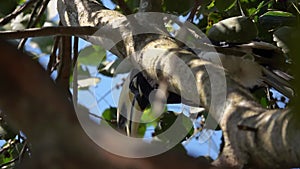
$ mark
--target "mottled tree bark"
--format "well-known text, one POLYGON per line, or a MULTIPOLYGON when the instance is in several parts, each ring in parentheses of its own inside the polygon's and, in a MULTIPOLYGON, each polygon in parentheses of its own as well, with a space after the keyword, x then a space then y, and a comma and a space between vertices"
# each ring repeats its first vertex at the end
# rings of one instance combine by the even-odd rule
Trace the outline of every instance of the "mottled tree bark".
MULTIPOLYGON (((193 53, 184 49, 171 38, 164 36, 151 36, 126 37, 110 50, 119 57, 124 59, 130 53, 132 45, 139 53, 129 56, 134 66, 140 69, 146 68, 145 72, 147 76, 158 83, 162 79, 166 80, 169 90, 192 102, 207 109, 212 117, 220 120, 220 125, 224 135, 225 145, 223 150, 219 157, 213 164, 221 168, 228 167, 239 168, 244 167, 277 168, 288 168, 300 165, 300 149, 297 144, 300 136, 289 109, 267 110, 256 103, 250 92, 242 87, 230 78, 219 65, 200 59, 193 53), (196 81, 197 96, 199 97, 199 102, 193 102, 194 93, 188 92, 192 81, 196 81), (211 79, 221 79, 225 74, 226 86, 216 83, 211 79), (226 102, 218 101, 212 103, 213 97, 224 98, 226 102), (187 65, 193 76, 187 75, 186 69, 182 67, 187 65), (211 85, 220 90, 211 91, 211 85), (162 51, 153 54, 152 50, 162 51), (213 74, 207 72, 207 67, 213 74), (173 78, 168 77, 171 73, 173 78), (180 60, 174 59, 178 56, 180 60), (226 89, 224 94, 222 88, 226 89)), ((177 152, 171 152, 155 157, 139 160, 122 158, 108 153, 93 144, 84 133, 77 122, 73 108, 66 98, 47 76, 39 66, 26 57, 16 57, 22 54, 7 46, 3 43, 1 51, 8 51, 2 55, 11 57, 0 57, 0 77, 5 80, 0 85, 0 92, 4 97, 0 97, 0 105, 4 112, 8 112, 10 120, 26 133, 33 146, 33 158, 37 158, 34 162, 30 160, 25 164, 26 168, 45 168, 45 166, 61 168, 97 168, 102 165, 108 168, 164 168, 164 159, 170 166, 169 160, 180 158, 177 152), (39 91, 43 91, 43 96, 39 91), (53 104, 58 105, 53 108, 53 104)), ((124 19, 123 15, 116 11, 105 9, 104 6, 93 0, 58 0, 58 9, 61 21, 64 26, 82 26, 105 27, 109 35, 112 31, 117 34, 122 34, 123 30, 114 28, 114 22, 119 19, 124 19)), ((175 165, 171 168, 198 168, 202 165, 188 158, 180 159, 180 163, 175 165)), ((82 38, 89 40, 88 35, 82 38)))
MULTIPOLYGON (((146 74, 158 82, 161 78, 166 79, 170 90, 189 100, 189 93, 183 93, 191 86, 183 83, 195 80, 187 76, 184 69, 180 70, 181 64, 172 59, 172 53, 163 53, 153 56, 148 50, 160 48, 163 51, 173 50, 177 56, 179 56, 191 69, 196 78, 198 93, 200 97, 200 105, 208 109, 213 106, 209 113, 217 119, 222 116, 220 124, 224 134, 225 142, 225 146, 220 156, 214 163, 217 166, 238 168, 246 166, 255 166, 263 168, 288 168, 294 166, 299 166, 299 161, 300 150, 297 145, 300 136, 293 122, 291 113, 287 110, 268 110, 263 108, 258 104, 254 100, 249 92, 238 85, 226 75, 226 103, 220 103, 210 104, 212 94, 210 89, 211 83, 208 79, 208 74, 205 67, 210 67, 214 72, 215 78, 222 77, 223 70, 219 66, 202 60, 198 58, 192 53, 180 48, 171 38, 162 37, 150 42, 141 41, 137 41, 138 38, 134 39, 136 44, 141 44, 135 48, 143 52, 130 59, 141 67, 148 67, 146 74), (168 78, 168 75, 163 73, 158 75, 157 68, 163 69, 162 72, 172 72, 179 79, 168 78), (177 69, 172 70, 172 67, 177 69)), ((101 5, 91 1, 71 0, 59 0, 59 12, 62 21, 65 26, 96 26, 100 28, 111 24, 118 18, 123 17, 120 13, 111 10, 107 10, 101 5)), ((215 92, 215 96, 222 96, 222 93, 215 92)), ((118 48, 120 54, 124 47, 118 48)), ((124 42, 125 47, 127 42, 124 42)), ((225 86, 219 86, 220 88, 225 86)), ((125 57, 120 55, 117 56, 125 57)))

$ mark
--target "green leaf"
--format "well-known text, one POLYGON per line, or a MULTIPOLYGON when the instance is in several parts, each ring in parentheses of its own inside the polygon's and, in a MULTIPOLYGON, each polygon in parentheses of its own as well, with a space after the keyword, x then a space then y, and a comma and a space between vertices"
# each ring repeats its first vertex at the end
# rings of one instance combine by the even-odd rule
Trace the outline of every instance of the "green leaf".
POLYGON ((138 129, 138 136, 144 136, 147 129, 147 125, 144 123, 140 123, 138 129))
POLYGON ((117 118, 117 108, 113 107, 111 107, 105 110, 104 111, 102 114, 103 119, 112 127, 115 128, 117 128, 117 122, 116 124, 117 118))
POLYGON ((255 14, 257 11, 257 9, 255 8, 248 8, 247 11, 250 16, 255 14))
POLYGON ((267 108, 269 104, 267 98, 266 97, 262 97, 260 101, 260 104, 265 108, 267 108))
MULTIPOLYGON (((14 139, 9 141, 7 141, 4 145, 3 143, 2 147, 1 147, 3 151, 1 152, 0 157, 0 165, 3 164, 10 162, 14 159, 19 157, 21 151, 24 146, 24 144, 19 142, 18 140, 14 139)), ((10 168, 15 165, 15 163, 11 163, 6 166, 9 168, 10 168)), ((25 153, 21 155, 28 155, 25 151, 25 153)))
POLYGON ((291 26, 295 25, 297 21, 295 16, 292 14, 288 12, 278 11, 269 11, 259 17, 259 21, 260 25, 266 29, 270 30, 271 29, 277 28, 283 26, 291 26))
POLYGON ((39 21, 36 26, 37 27, 43 27, 44 23, 45 24, 47 17, 46 13, 44 13, 41 17, 39 21))
POLYGON ((177 115, 173 112, 168 111, 168 112, 163 113, 163 115, 161 119, 160 120, 160 125, 155 128, 155 135, 158 135, 162 133, 168 129, 175 121, 177 117, 177 115))
POLYGON ((4 164, 10 162, 13 158, 7 150, 3 152, 0 156, 0 164, 4 164))
POLYGON ((265 13, 264 16, 272 16, 287 17, 294 17, 294 15, 288 12, 280 11, 269 11, 265 13))
POLYGON ((221 21, 213 25, 211 29, 208 32, 208 38, 216 42, 240 43, 246 43, 256 38, 258 32, 255 24, 250 18, 243 16, 238 16, 236 17, 231 17, 221 21))
POLYGON ((9 150, 10 153, 13 158, 18 157, 20 154, 20 152, 24 145, 21 143, 17 141, 16 141, 15 145, 9 150))
MULTIPOLYGON (((147 123, 147 126, 152 126, 156 127, 158 122, 161 119, 156 117, 156 113, 153 112, 151 108, 152 107, 147 107, 149 108, 146 108, 143 112, 141 119, 141 120, 143 123, 147 123)), ((166 112, 167 110, 165 109, 164 111, 166 112)))
POLYGON ((209 12, 208 18, 207 16, 208 20, 207 26, 206 28, 207 32, 205 33, 209 33, 208 32, 212 27, 214 24, 219 22, 222 18, 221 14, 216 12, 211 12, 210 14, 209 12))
MULTIPOLYGON (((169 129, 177 119, 178 117, 179 119, 177 120, 181 120, 181 122, 176 124, 176 129, 181 132, 186 132, 187 134, 187 135, 191 132, 193 124, 192 124, 191 120, 182 113, 178 114, 175 113, 170 111, 168 111, 164 113, 160 119, 159 123, 155 129, 154 131, 154 135, 164 142, 168 142, 170 141, 169 138, 164 135, 159 135, 169 129)), ((181 138, 184 139, 186 138, 181 138)))
POLYGON ((207 5, 207 9, 213 9, 215 6, 215 1, 211 1, 211 3, 207 5))
POLYGON ((109 121, 118 119, 117 118, 117 108, 111 107, 109 108, 103 111, 105 112, 102 113, 102 117, 106 120, 109 121))
POLYGON ((255 8, 256 7, 252 8, 248 8, 248 14, 251 16, 256 14, 260 12, 260 11, 264 6, 265 2, 263 1, 259 3, 259 5, 255 8))
POLYGON ((269 102, 267 98, 267 94, 265 89, 264 87, 260 87, 260 88, 255 89, 252 94, 253 94, 253 95, 260 104, 265 108, 267 108, 270 103, 269 102))
POLYGON ((146 108, 143 112, 142 117, 141 115, 141 120, 142 122, 146 122, 153 121, 154 118, 151 107, 146 108))
POLYGON ((79 52, 78 61, 78 63, 86 65, 96 66, 106 58, 106 52, 102 47, 94 45, 91 45, 86 47, 79 52))

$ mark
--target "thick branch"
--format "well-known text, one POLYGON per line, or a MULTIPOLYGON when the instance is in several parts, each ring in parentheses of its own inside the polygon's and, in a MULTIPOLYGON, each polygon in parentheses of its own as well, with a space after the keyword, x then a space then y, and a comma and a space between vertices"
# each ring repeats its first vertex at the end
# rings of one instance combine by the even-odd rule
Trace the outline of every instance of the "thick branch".
MULTIPOLYGON (((297 146, 297 140, 300 136, 295 131, 294 125, 290 122, 290 118, 274 115, 281 113, 284 115, 288 112, 284 110, 279 110, 269 111, 256 104, 250 93, 235 82, 226 75, 226 84, 218 83, 218 79, 222 79, 224 72, 223 68, 216 64, 199 59, 195 54, 180 48, 176 42, 172 39, 164 36, 148 37, 150 40, 146 37, 140 38, 135 38, 136 50, 140 52, 130 59, 138 69, 145 69, 147 75, 157 82, 162 79, 166 80, 170 91, 176 93, 191 102, 205 107, 215 119, 219 119, 223 116, 221 120, 221 127, 224 132, 225 142, 225 147, 223 152, 216 164, 221 164, 225 166, 240 168, 248 164, 269 168, 274 167, 275 163, 277 168, 289 166, 299 165, 300 150, 297 146), (243 120, 251 119, 255 117, 259 117, 254 126, 250 126, 252 134, 237 127, 240 122, 243 127, 243 120), (290 156, 289 161, 283 160, 281 156, 274 156, 275 152, 285 152, 286 145, 287 141, 294 148, 287 152, 286 156, 290 156), (277 143, 284 146, 275 146, 269 149, 258 149, 273 142, 274 136, 281 141, 277 143), (192 82, 196 82, 196 93, 192 90, 194 87, 192 82), (289 130, 285 129, 286 124, 289 124, 289 130), (292 137, 282 137, 283 132, 287 136, 292 137), (257 155, 253 152, 257 152, 264 155, 257 155), (227 90, 224 97, 223 89, 227 90), (279 122, 281 120, 289 122, 287 123, 279 122), (221 101, 225 96, 226 102, 221 101), (190 69, 193 74, 188 74, 190 69), (283 130, 276 130, 277 127, 283 130), (216 89, 212 91, 212 86, 216 89), (274 123, 279 126, 274 127, 274 123), (199 101, 194 98, 198 97, 199 101), (255 140, 255 144, 251 141, 255 140)), ((109 11, 105 9, 100 5, 90 1, 73 0, 67 1, 60 0, 58 9, 64 25, 75 26, 102 26, 109 27, 113 30, 113 22, 122 17, 122 15, 113 11, 109 11)))
POLYGON ((24 132, 31 145, 31 158, 19 165, 19 168, 27 168, 36 169, 43 168, 47 169, 54 168, 82 169, 83 168, 95 169, 104 166, 109 169, 121 168, 128 168, 153 169, 151 168, 163 169, 168 166, 174 169, 180 169, 184 168, 197 169, 199 165, 205 167, 208 165, 186 156, 182 156, 182 152, 174 150, 156 157, 141 159, 129 159, 110 154, 93 143, 84 132, 79 123, 74 111, 73 106, 66 96, 53 82, 42 67, 29 56, 19 51, 14 47, 4 41, 0 41, 0 49, 2 52, 2 57, 0 57, 0 77, 3 81, 0 84, 0 104, 1 110, 7 114, 9 122, 24 132), (175 164, 170 164, 169 161, 181 161, 181 165, 175 164))

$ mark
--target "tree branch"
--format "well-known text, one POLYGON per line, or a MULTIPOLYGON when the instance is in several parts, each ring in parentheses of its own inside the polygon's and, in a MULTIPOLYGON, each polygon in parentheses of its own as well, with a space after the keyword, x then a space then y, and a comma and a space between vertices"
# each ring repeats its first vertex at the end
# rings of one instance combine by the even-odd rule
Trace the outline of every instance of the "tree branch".
POLYGON ((67 93, 70 100, 72 100, 72 98, 69 88, 70 90, 70 82, 69 78, 71 77, 72 63, 72 48, 71 37, 69 37, 63 36, 61 39, 60 56, 60 60, 59 64, 58 73, 56 80, 56 83, 63 89, 64 93, 67 93))
MULTIPOLYGON (((143 38, 135 38, 136 50, 142 52, 130 58, 134 63, 138 63, 138 68, 145 68, 146 74, 152 79, 158 83, 161 79, 167 79, 169 90, 196 104, 205 107, 209 112, 211 116, 218 120, 223 116, 221 120, 221 127, 224 133, 225 143, 225 147, 219 159, 215 163, 223 166, 240 168, 248 164, 255 166, 270 168, 274 166, 274 161, 280 167, 299 165, 300 149, 296 147, 299 134, 295 133, 292 128, 295 127, 288 117, 284 115, 289 113, 285 110, 278 110, 270 111, 263 108, 257 104, 249 91, 243 88, 226 75, 226 103, 221 102, 223 95, 222 90, 225 86, 210 80, 222 79, 224 70, 217 65, 207 61, 200 59, 194 54, 181 48, 173 39, 162 36, 156 37, 146 36, 151 41, 145 41, 145 35, 143 38), (242 122, 248 118, 255 119, 254 117, 259 117, 260 121, 256 121, 255 125, 251 128, 257 128, 257 133, 247 132, 238 128, 238 124, 242 122), (197 81, 198 96, 200 96, 200 102, 195 102, 192 96, 196 93, 189 93, 186 89, 192 89, 191 83, 186 83, 197 81), (275 152, 282 152, 286 148, 286 139, 293 148, 288 151, 286 155, 290 161, 280 160, 283 156, 278 156, 274 157, 275 152), (258 149, 271 143, 274 135, 278 137, 280 147, 275 146, 270 149, 258 149), (193 71, 193 76, 186 75, 185 64, 193 71), (288 138, 281 138, 283 130, 286 135, 292 135, 293 139, 288 138), (285 130, 286 123, 279 123, 280 120, 288 121, 289 126, 289 130, 285 130), (174 56, 178 56, 184 63, 174 60, 174 56), (286 119, 279 117, 274 114, 283 114, 286 119), (153 49, 162 51, 153 55, 153 49), (212 85, 218 88, 215 92, 211 88, 212 85), (213 73, 209 75, 207 72, 208 67, 213 73), (211 103, 214 97, 218 98, 215 103, 211 103), (255 147, 251 140, 255 140, 255 147), (282 130, 275 130, 280 127, 282 130), (276 129, 272 124, 276 124, 276 129), (172 78, 169 78, 170 74, 172 78)), ((113 22, 123 16, 113 11, 108 11, 101 5, 97 5, 90 1, 72 0, 74 1, 59 0, 59 14, 64 25, 81 26, 106 26, 113 25, 113 22), (79 8, 82 6, 93 8, 79 8), (83 17, 78 17, 79 12, 83 17)))
MULTIPOLYGON (((31 28, 33 26, 33 22, 35 22, 34 20, 38 10, 41 5, 42 5, 43 1, 44 0, 39 0, 36 4, 32 11, 28 22, 26 28, 31 28)), ((24 39, 21 39, 19 43, 18 48, 19 49, 23 50, 25 44, 27 40, 27 38, 22 38, 24 39)), ((39 17, 38 15, 37 18, 39 17)))
POLYGON ((187 21, 192 22, 193 22, 193 20, 196 14, 199 9, 200 3, 201 5, 201 0, 195 0, 194 3, 194 5, 191 11, 190 10, 190 14, 188 18, 187 17, 187 21))
POLYGON ((87 26, 82 27, 62 26, 59 27, 49 27, 35 28, 31 28, 23 30, 11 31, 0 31, 0 38, 5 39, 16 39, 32 37, 49 36, 77 36, 92 35, 100 28, 87 26))
POLYGON ((50 76, 51 74, 55 68, 55 65, 57 57, 57 51, 61 37, 60 36, 56 36, 58 37, 55 37, 54 43, 53 45, 52 52, 49 57, 49 61, 47 67, 47 72, 50 76))
MULTIPOLYGON (((55 168, 81 169, 83 168, 96 169, 100 166, 104 166, 108 169, 122 168, 153 169, 151 168, 164 169, 169 166, 174 169, 181 169, 183 168, 196 169, 200 166, 205 168, 209 166, 208 164, 193 158, 181 155, 184 153, 176 150, 170 151, 155 157, 139 159, 133 159, 125 158, 111 154, 97 146, 84 132, 79 123, 72 105, 69 101, 66 96, 53 82, 42 67, 29 56, 15 49, 17 48, 0 39, 0 49, 3 57, 0 57, 0 78, 4 81, 0 83, 0 107, 7 115, 9 123, 20 129, 25 133, 28 140, 32 146, 32 158, 28 159, 20 164, 20 168, 25 168, 38 169, 42 167, 46 169, 55 168), (181 164, 170 163, 171 160, 181 161, 181 164)), ((82 118, 90 118, 87 116, 82 118)))
POLYGON ((37 2, 37 0, 31 0, 25 3, 21 6, 15 9, 11 14, 7 15, 4 17, 0 19, 0 24, 1 26, 7 24, 10 20, 14 18, 25 10, 31 7, 33 4, 37 2))

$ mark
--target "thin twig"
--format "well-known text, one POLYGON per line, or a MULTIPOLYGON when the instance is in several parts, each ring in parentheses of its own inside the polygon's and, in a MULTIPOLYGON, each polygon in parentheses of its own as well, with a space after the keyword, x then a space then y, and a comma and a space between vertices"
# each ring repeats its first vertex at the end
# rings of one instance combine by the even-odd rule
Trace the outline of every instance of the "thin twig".
POLYGON ((32 37, 51 36, 55 35, 58 36, 77 36, 88 35, 92 35, 100 28, 94 27, 88 27, 90 26, 82 27, 67 27, 61 26, 59 27, 50 27, 36 28, 32 28, 23 30, 11 31, 0 31, 0 38, 7 39, 18 39, 32 37))
POLYGON ((93 113, 89 112, 89 115, 94 116, 92 117, 98 118, 102 120, 107 120, 101 116, 97 115, 93 113))
MULTIPOLYGON (((70 94, 69 88, 70 88, 69 84, 69 79, 71 75, 71 71, 72 61, 71 57, 72 53, 71 51, 72 47, 71 42, 71 37, 62 37, 62 48, 60 48, 60 62, 58 74, 56 80, 57 84, 62 87, 62 88, 65 92, 66 93, 70 94)), ((67 97, 71 98, 71 94, 67 97)))
MULTIPOLYGON (((41 1, 38 1, 32 11, 28 22, 26 28, 31 28, 31 26, 35 16, 36 16, 37 12, 43 1, 44 0, 39 0, 41 1)), ((18 49, 23 50, 25 44, 27 40, 27 38, 23 38, 25 39, 21 39, 18 46, 18 49)))
POLYGON ((115 87, 114 87, 108 91, 103 95, 102 96, 102 97, 97 100, 97 104, 98 103, 101 101, 107 96, 115 89, 117 88, 115 87))
POLYGON ((73 70, 73 81, 72 88, 73 86, 72 90, 73 88, 72 92, 73 94, 72 96, 74 97, 72 97, 74 105, 76 108, 78 105, 78 69, 77 64, 76 62, 73 70))
POLYGON ((78 58, 78 53, 79 55, 78 51, 78 47, 79 39, 76 35, 74 38, 73 47, 73 61, 72 66, 73 68, 77 65, 76 64, 78 58))
POLYGON ((102 97, 97 100, 97 103, 103 100, 104 99, 106 99, 104 98, 114 90, 119 88, 119 86, 123 86, 124 82, 123 80, 120 84, 117 84, 103 95, 102 96, 102 97))
POLYGON ((55 63, 57 56, 57 51, 59 42, 61 38, 62 37, 59 36, 55 37, 55 38, 53 47, 52 52, 50 55, 49 60, 47 67, 47 73, 50 75, 52 73, 53 67, 55 63))
POLYGON ((35 16, 36 18, 37 12, 39 8, 42 4, 43 0, 39 0, 33 9, 30 15, 29 21, 28 22, 26 28, 30 28, 34 19, 35 16))
POLYGON ((43 15, 47 8, 48 4, 50 1, 51 0, 46 0, 42 5, 42 7, 38 13, 37 16, 32 25, 29 26, 32 27, 33 27, 37 25, 43 15))
POLYGON ((103 100, 109 105, 110 105, 105 98, 106 97, 114 90, 119 88, 119 86, 123 86, 124 82, 123 80, 120 84, 116 84, 114 87, 109 90, 103 95, 102 94, 101 98, 97 99, 98 100, 89 107, 93 107, 97 106, 98 103, 103 100))
POLYGON ((20 152, 19 157, 19 163, 20 163, 24 156, 26 151, 25 152, 26 149, 29 150, 27 141, 24 141, 23 144, 23 146, 20 152))
POLYGON ((238 7, 240 10, 241 16, 246 16, 242 8, 242 6, 240 0, 237 0, 236 2, 238 7))
POLYGON ((107 101, 108 100, 104 98, 103 100, 108 106, 112 107, 111 104, 107 101))
POLYGON ((25 141, 19 155, 17 155, 19 156, 7 162, 0 165, 0 168, 2 168, 9 165, 14 163, 18 160, 22 158, 20 157, 22 157, 24 153, 26 148, 27 148, 27 142, 25 141))
POLYGON ((191 10, 189 17, 188 16, 187 21, 191 22, 192 23, 195 16, 198 10, 201 3, 199 2, 202 0, 195 0, 193 8, 191 10))
MULTIPOLYGON (((31 25, 31 22, 29 22, 27 28, 31 28, 38 24, 38 23, 40 20, 43 14, 47 8, 47 6, 50 0, 45 0, 44 3, 43 3, 41 8, 38 13, 36 18, 35 19, 31 25)), ((23 50, 25 44, 27 40, 27 38, 23 39, 19 42, 18 49, 23 50)), ((32 19, 35 16, 31 16, 32 19)))
POLYGON ((73 47, 73 61, 72 65, 73 69, 73 102, 75 106, 76 107, 77 107, 78 99, 78 71, 77 66, 78 50, 78 39, 79 41, 78 37, 75 36, 74 38, 73 47))
POLYGON ((14 18, 25 10, 32 6, 33 4, 37 2, 37 0, 32 0, 28 1, 27 3, 25 3, 18 7, 11 13, 0 19, 0 26, 4 25, 11 21, 14 18))
POLYGON ((295 4, 294 2, 291 2, 293 6, 297 12, 299 15, 300 13, 300 12, 298 8, 295 4))
POLYGON ((11 140, 13 141, 8 141, 6 145, 3 146, 0 150, 0 154, 2 154, 2 153, 10 148, 12 147, 10 146, 14 146, 15 142, 15 140, 11 140))

